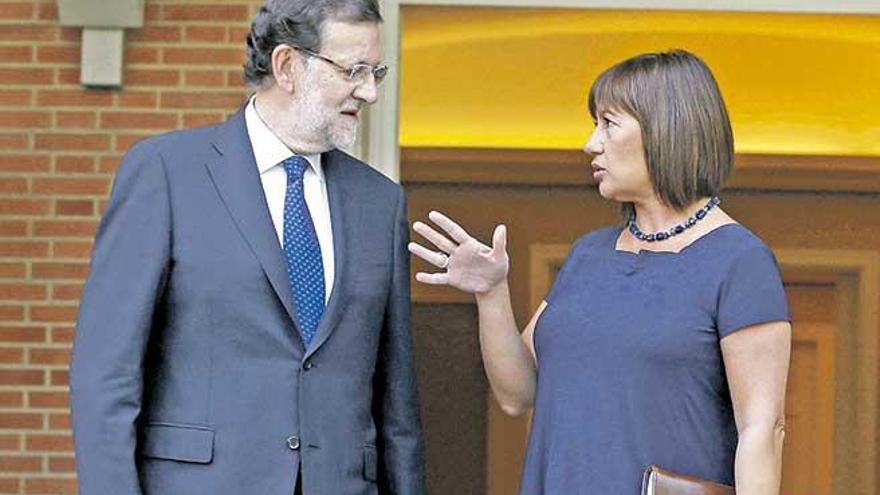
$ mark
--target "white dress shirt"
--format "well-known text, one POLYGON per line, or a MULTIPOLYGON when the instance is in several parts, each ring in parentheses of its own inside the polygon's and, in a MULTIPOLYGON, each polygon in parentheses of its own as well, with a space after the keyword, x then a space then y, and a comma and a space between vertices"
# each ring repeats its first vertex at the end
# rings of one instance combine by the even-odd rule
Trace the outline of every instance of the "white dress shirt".
MULTIPOLYGON (((279 242, 283 248, 284 209, 287 181, 287 174, 281 162, 295 154, 269 129, 256 110, 254 95, 245 109, 245 117, 247 129, 270 212, 279 242)), ((334 279, 334 254, 330 212, 325 179, 323 172, 320 155, 305 155, 310 166, 305 170, 303 182, 305 199, 314 225, 321 251, 324 272, 325 288, 325 304, 329 299, 334 279)))

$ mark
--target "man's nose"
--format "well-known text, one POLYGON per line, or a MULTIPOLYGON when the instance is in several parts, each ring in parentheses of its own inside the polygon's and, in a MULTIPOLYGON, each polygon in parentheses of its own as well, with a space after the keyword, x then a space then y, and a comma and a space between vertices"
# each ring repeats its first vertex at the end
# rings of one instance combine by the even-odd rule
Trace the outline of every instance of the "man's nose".
POLYGON ((353 96, 369 104, 375 103, 378 95, 378 86, 375 78, 373 74, 368 74, 366 79, 356 87, 353 93, 353 96))

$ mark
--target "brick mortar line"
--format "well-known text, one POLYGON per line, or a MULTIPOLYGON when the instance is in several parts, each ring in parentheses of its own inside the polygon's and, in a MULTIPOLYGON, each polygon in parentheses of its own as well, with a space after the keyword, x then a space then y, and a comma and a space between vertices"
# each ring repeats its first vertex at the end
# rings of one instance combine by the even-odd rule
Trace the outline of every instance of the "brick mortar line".
MULTIPOLYGON (((232 69, 239 69, 238 63, 208 63, 188 64, 181 62, 163 62, 147 63, 141 62, 126 64, 124 69, 133 70, 180 71, 189 70, 193 71, 206 70, 215 70, 219 68, 232 69)), ((33 69, 50 70, 61 69, 65 70, 79 68, 80 62, 35 62, 13 62, 0 64, 0 69, 33 69)), ((89 88, 93 92, 123 92, 130 89, 131 85, 125 85, 123 90, 112 88, 89 88)), ((80 84, 54 82, 53 86, 70 87, 84 87, 80 84)), ((25 86, 25 84, 7 83, 2 85, 3 89, 12 86, 25 86)), ((246 62, 246 55, 243 50, 241 63, 246 62)), ((187 49, 192 45, 186 44, 187 49)), ((202 46, 197 48, 205 48, 208 46, 202 46)), ((143 86, 138 84, 135 88, 143 86)))
MULTIPOLYGON (((12 172, 8 174, 4 173, 0 174, 1 178, 28 178, 41 179, 48 178, 71 179, 107 179, 112 174, 99 172, 86 172, 82 173, 64 172, 41 171, 39 172, 12 172)), ((121 151, 117 153, 105 153, 101 158, 111 156, 123 155, 121 151)), ((15 194, 7 193, 3 193, 0 198, 5 199, 15 199, 5 197, 6 195, 15 196, 15 194)), ((80 194, 81 197, 91 196, 96 198, 101 194, 80 194)), ((75 157, 80 157, 73 155, 58 155, 64 157, 70 156, 75 157)))
MULTIPOLYGON (((54 198, 68 200, 83 199, 81 200, 96 199, 102 201, 108 199, 108 197, 66 193, 42 193, 32 192, 27 194, 37 199, 48 198, 54 198)), ((60 220, 99 220, 101 216, 93 216, 71 217, 65 216, 60 220)), ((61 236, 56 234, 54 235, 43 235, 39 236, 40 239, 55 238, 55 240, 68 240, 73 236, 61 236)), ((55 215, 48 215, 45 217, 36 217, 38 219, 51 218, 55 215)), ((36 219, 31 215, 28 219, 36 219)), ((21 221, 24 218, 14 218, 21 221)), ((32 237, 36 234, 33 234, 29 237, 32 237)), ((85 237, 78 235, 77 237, 85 237)))
MULTIPOLYGON (((30 411, 25 405, 21 405, 23 406, 17 408, 9 406, 0 407, 0 413, 26 413, 30 411)), ((12 387, 20 387, 15 385, 5 385, 0 388, 1 390, 7 392, 15 392, 17 391, 21 392, 25 392, 25 390, 17 390, 12 387)))
MULTIPOLYGON (((53 429, 48 427, 48 420, 46 423, 46 428, 39 429, 15 427, 1 428, 0 432, 21 433, 21 434, 30 433, 35 433, 44 434, 48 432, 68 432, 72 430, 69 428, 59 428, 53 429)), ((40 414, 44 416, 45 420, 49 418, 47 413, 40 411, 35 414, 40 414)), ((19 413, 13 412, 9 414, 17 414, 19 413)), ((35 410, 28 409, 29 412, 35 410)))
MULTIPOLYGON (((44 215, 24 214, 3 214, 3 220, 49 220, 56 218, 63 220, 80 220, 99 219, 97 215, 82 216, 56 215, 52 213, 48 213, 44 215)), ((66 200, 69 198, 62 198, 55 195, 44 195, 47 193, 32 193, 23 194, 16 197, 0 197, 0 201, 6 200, 23 199, 43 199, 56 198, 66 200)), ((90 200, 102 200, 107 198, 96 196, 88 197, 80 195, 75 198, 85 201, 90 200)), ((60 240, 66 240, 67 236, 55 236, 60 240)), ((15 258, 12 256, 7 256, 3 255, 0 259, 15 258)), ((24 236, 8 236, 10 238, 15 237, 19 238, 24 236)), ((0 180, 7 177, 0 175, 0 180)), ((1 239, 6 239, 7 235, 0 238, 1 239)), ((51 236, 40 236, 43 237, 53 237, 51 236)))
MULTIPOLYGON (((75 479, 75 473, 61 472, 51 472, 49 473, 33 473, 37 475, 28 474, 27 476, 22 476, 21 480, 30 479, 75 479)), ((40 451, 30 450, 29 452, 37 452, 41 455, 53 455, 56 453, 73 452, 71 451, 58 451, 38 450, 40 451)), ((49 493, 62 493, 60 492, 46 492, 49 493)))

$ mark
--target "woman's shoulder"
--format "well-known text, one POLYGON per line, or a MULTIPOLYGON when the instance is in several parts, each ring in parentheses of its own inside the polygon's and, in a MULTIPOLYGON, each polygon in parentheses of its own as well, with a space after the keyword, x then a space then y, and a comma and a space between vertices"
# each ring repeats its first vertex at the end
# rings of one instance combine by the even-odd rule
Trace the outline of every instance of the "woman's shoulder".
MULTIPOLYGON (((735 222, 717 227, 718 241, 726 247, 722 250, 731 258, 738 258, 753 253, 772 253, 768 244, 759 236, 741 223, 735 222)), ((714 234, 711 231, 708 235, 714 234)))
POLYGON ((582 235, 573 242, 570 247, 566 259, 566 264, 575 264, 586 259, 593 259, 596 254, 612 250, 618 236, 621 230, 621 226, 608 226, 589 231, 582 235))
POLYGON ((696 263, 704 267, 707 273, 715 273, 720 275, 720 280, 726 280, 731 274, 745 270, 749 272, 759 267, 769 275, 779 272, 779 264, 775 255, 767 243, 757 234, 738 222, 724 225, 709 233, 702 247, 694 250, 694 254, 703 261, 696 263))
POLYGON ((613 225, 598 228, 587 232, 577 239, 572 248, 572 252, 578 249, 585 249, 601 247, 613 247, 622 229, 621 225, 613 225))

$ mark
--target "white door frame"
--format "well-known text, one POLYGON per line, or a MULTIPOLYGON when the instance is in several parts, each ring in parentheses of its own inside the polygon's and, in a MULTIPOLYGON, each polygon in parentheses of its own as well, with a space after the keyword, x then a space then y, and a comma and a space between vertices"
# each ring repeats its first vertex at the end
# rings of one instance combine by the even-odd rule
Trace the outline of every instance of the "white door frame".
POLYGON ((482 7, 613 9, 736 11, 808 13, 880 14, 880 0, 665 0, 661 1, 655 0, 380 0, 384 21, 382 27, 382 50, 384 59, 392 69, 380 89, 378 102, 369 109, 364 118, 359 145, 354 151, 366 161, 392 179, 399 181, 400 176, 399 161, 398 124, 401 28, 400 10, 403 5, 432 5, 482 7))

